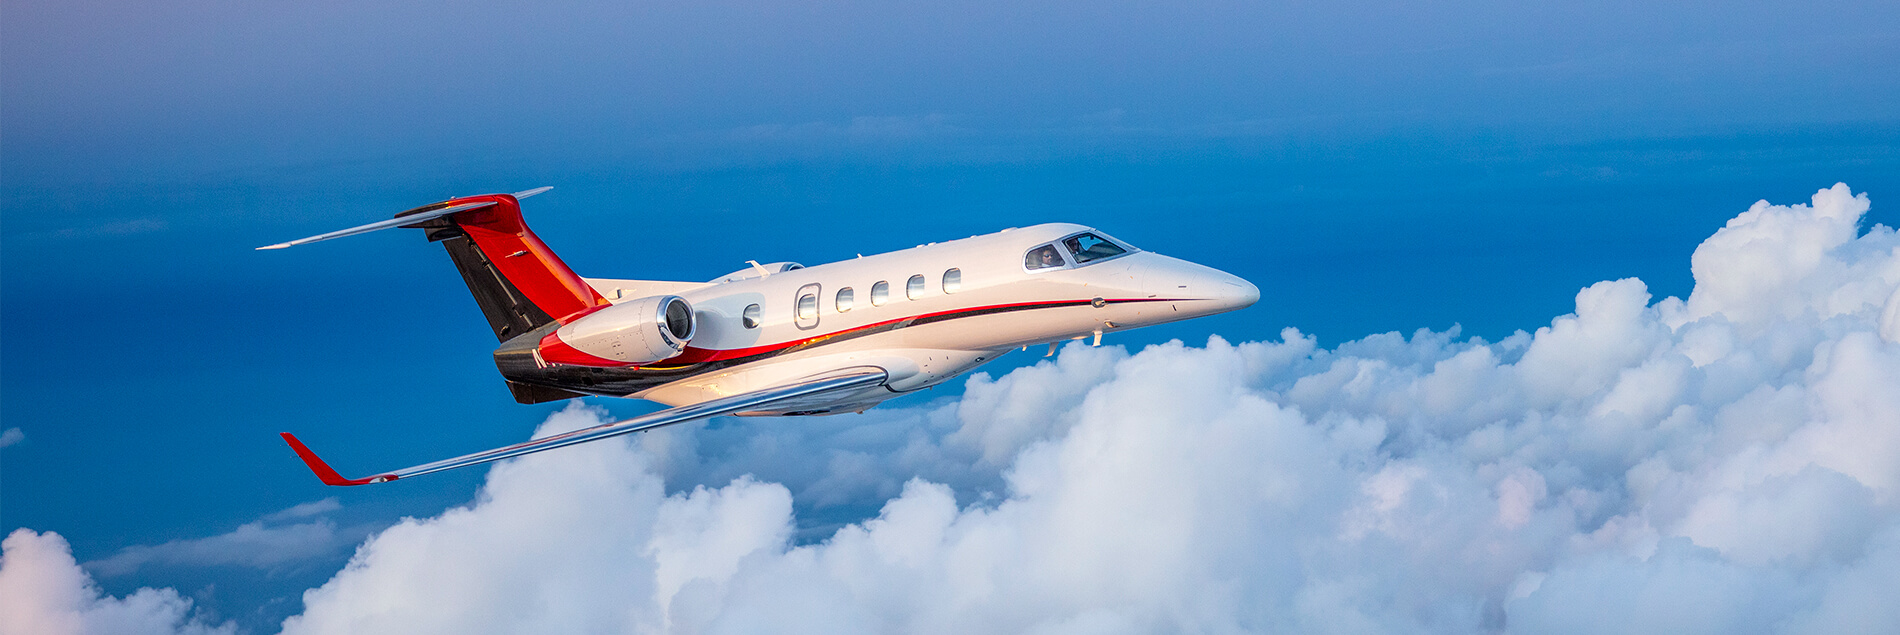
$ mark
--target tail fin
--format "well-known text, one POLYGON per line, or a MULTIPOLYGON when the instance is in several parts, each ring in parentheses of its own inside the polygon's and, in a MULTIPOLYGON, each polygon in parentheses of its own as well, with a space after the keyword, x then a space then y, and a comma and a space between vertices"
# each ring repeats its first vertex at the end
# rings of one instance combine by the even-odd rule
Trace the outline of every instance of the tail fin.
POLYGON ((564 264, 523 222, 518 200, 552 189, 545 187, 512 194, 495 194, 457 198, 401 212, 392 219, 258 248, 262 250, 278 249, 396 227, 427 229, 431 242, 443 242, 499 339, 503 341, 552 322, 564 322, 610 302, 564 264))
POLYGON ((576 274, 531 231, 522 219, 516 197, 504 194, 455 199, 397 214, 397 218, 425 214, 436 208, 493 200, 493 205, 455 213, 406 226, 426 229, 429 241, 443 243, 500 342, 508 340, 552 322, 565 322, 610 302, 576 274))
MULTIPOLYGON (((573 271, 528 228, 520 214, 519 199, 541 193, 549 187, 512 194, 496 194, 457 198, 401 212, 393 219, 265 247, 258 249, 277 249, 393 227, 424 228, 430 241, 443 243, 499 341, 504 342, 551 323, 569 321, 611 303, 573 271)), ((580 396, 576 393, 509 382, 509 387, 520 403, 536 403, 580 396)))

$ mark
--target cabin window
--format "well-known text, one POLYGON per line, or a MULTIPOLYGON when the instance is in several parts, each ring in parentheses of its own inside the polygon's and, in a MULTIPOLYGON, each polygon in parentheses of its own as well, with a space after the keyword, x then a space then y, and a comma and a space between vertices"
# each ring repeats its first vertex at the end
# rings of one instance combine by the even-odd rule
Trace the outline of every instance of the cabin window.
POLYGON ((806 294, 799 297, 797 304, 797 317, 801 320, 810 320, 816 318, 818 313, 818 300, 816 294, 806 294))
POLYGON ((835 307, 838 313, 842 313, 850 311, 854 305, 854 292, 852 288, 846 287, 838 290, 835 299, 835 307))
POLYGON ((1025 269, 1032 270, 1063 267, 1067 264, 1058 248, 1053 244, 1038 246, 1025 254, 1025 269))
POLYGON ((961 283, 961 272, 959 268, 952 268, 945 271, 942 278, 942 289, 944 293, 949 294, 959 292, 961 283))
POLYGON ((882 306, 889 302, 889 284, 885 281, 879 281, 873 285, 870 295, 870 301, 873 306, 882 306))
POLYGON ((907 297, 912 300, 918 299, 924 294, 926 281, 923 275, 914 275, 907 281, 906 293, 907 297))
POLYGON ((1063 242, 1074 256, 1078 264, 1082 264, 1127 253, 1125 249, 1092 233, 1085 233, 1067 238, 1063 242))
POLYGON ((751 329, 758 328, 761 323, 761 307, 757 304, 751 304, 742 311, 742 323, 744 328, 751 329))

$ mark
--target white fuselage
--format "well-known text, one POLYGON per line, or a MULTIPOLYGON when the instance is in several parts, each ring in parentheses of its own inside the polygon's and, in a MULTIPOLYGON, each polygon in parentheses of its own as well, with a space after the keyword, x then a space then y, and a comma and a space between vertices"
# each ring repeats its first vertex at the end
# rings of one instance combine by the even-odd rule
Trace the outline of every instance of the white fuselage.
POLYGON ((614 303, 664 294, 677 295, 691 303, 697 327, 684 354, 648 368, 754 359, 736 364, 708 364, 708 371, 624 395, 678 406, 746 392, 841 368, 875 366, 890 374, 884 392, 856 396, 858 403, 835 404, 828 412, 861 410, 894 395, 935 385, 1021 346, 1066 340, 1234 310, 1256 302, 1259 290, 1243 279, 1203 266, 1135 249, 1115 240, 1127 252, 1084 263, 1061 240, 1082 234, 1107 235, 1076 224, 1045 224, 804 268, 757 267, 709 284, 593 279, 587 281, 614 303), (1054 243, 1060 251, 1061 265, 1030 269, 1031 251, 1054 243), (873 294, 881 282, 887 290, 880 299, 873 294))

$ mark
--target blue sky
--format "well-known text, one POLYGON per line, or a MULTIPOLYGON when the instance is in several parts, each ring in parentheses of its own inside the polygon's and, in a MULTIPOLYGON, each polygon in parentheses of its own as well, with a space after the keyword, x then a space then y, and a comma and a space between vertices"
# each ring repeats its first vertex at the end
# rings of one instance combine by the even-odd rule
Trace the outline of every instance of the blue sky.
MULTIPOLYGON (((339 531, 359 533, 467 501, 483 478, 479 469, 371 492, 323 490, 274 436, 294 430, 349 472, 399 465, 518 440, 558 406, 515 406, 488 361, 492 340, 441 249, 398 231, 272 254, 250 248, 364 222, 449 196, 556 186, 526 206, 537 232, 584 276, 704 280, 741 267, 745 259, 820 262, 1045 221, 1086 222, 1142 247, 1232 271, 1261 286, 1263 302, 1244 312, 1127 334, 1109 344, 1266 340, 1293 326, 1330 346, 1377 332, 1451 328, 1494 341, 1572 310, 1577 289, 1600 280, 1639 276, 1658 297, 1690 292, 1689 254, 1704 237, 1757 199, 1794 202, 1840 180, 1874 197, 1870 222, 1896 223, 1877 202, 1900 193, 1900 10, 1885 2, 1576 4, 1359 2, 598 3, 594 4, 9 2, 0 33, 0 425, 26 434, 0 456, 0 530, 59 531, 84 563, 130 547, 217 534, 291 506, 337 495, 339 531)), ((295 611, 295 591, 326 580, 348 555, 347 545, 320 559, 271 568, 154 566, 99 580, 109 592, 170 585, 257 629, 295 611)), ((827 513, 834 522, 874 512, 881 499, 827 513)), ((619 415, 647 406, 600 402, 619 415)), ((1004 358, 993 374, 1036 360, 1004 358)), ((947 399, 959 384, 916 399, 947 399)))

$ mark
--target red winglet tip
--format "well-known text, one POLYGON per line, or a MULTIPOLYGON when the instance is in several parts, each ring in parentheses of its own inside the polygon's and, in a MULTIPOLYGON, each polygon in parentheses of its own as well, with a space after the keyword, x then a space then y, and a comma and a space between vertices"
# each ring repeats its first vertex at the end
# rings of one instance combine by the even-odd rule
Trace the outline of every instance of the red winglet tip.
POLYGON ((378 481, 374 478, 362 479, 345 479, 290 433, 285 432, 280 435, 324 484, 334 486, 349 486, 360 485, 378 481))

